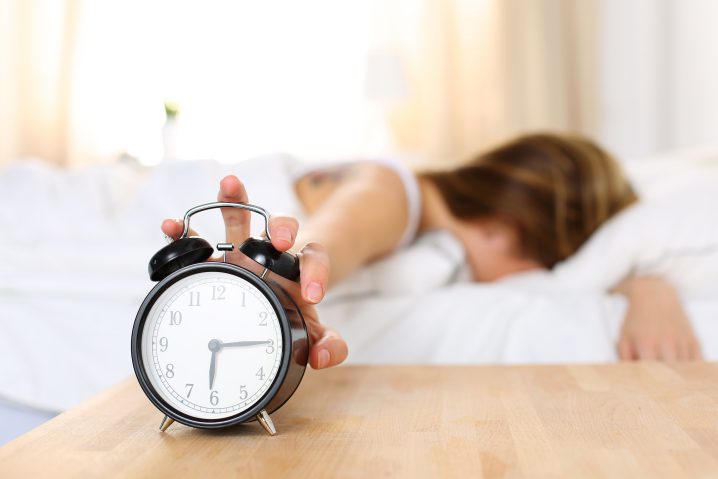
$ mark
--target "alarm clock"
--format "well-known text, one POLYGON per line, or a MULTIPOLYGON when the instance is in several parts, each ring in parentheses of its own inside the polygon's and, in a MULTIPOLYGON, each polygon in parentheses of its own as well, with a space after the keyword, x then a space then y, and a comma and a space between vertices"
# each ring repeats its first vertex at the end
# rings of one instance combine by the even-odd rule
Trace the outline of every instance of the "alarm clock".
POLYGON ((309 341, 302 312, 285 288, 274 279, 278 276, 286 279, 285 284, 292 285, 299 279, 299 260, 297 256, 276 250, 272 245, 268 226, 269 214, 261 207, 244 203, 215 202, 194 207, 184 214, 182 235, 154 254, 149 263, 150 279, 158 282, 143 301, 136 316, 132 332, 131 352, 134 371, 142 389, 149 399, 164 415, 159 429, 164 432, 174 421, 197 428, 221 428, 256 420, 273 436, 276 430, 270 415, 288 400, 299 386, 308 362, 309 341), (208 261, 216 249, 202 237, 189 237, 190 219, 194 214, 215 208, 239 208, 262 215, 267 239, 249 238, 240 245, 219 242, 215 248, 224 254, 222 261, 208 261), (235 264, 227 262, 227 254, 236 248, 244 254, 235 264))

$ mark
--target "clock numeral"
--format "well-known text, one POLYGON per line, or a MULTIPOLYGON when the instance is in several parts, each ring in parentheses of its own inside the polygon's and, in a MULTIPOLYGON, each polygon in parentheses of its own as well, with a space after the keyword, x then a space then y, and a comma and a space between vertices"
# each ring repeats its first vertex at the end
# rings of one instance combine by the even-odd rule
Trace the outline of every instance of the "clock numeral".
POLYGON ((218 286, 214 285, 212 287, 212 300, 224 300, 225 298, 225 290, 226 290, 225 286, 221 285, 218 286))
POLYGON ((244 400, 248 397, 248 393, 246 389, 246 385, 241 385, 240 388, 240 392, 239 394, 240 400, 244 400))
POLYGON ((264 351, 268 354, 273 354, 275 350, 274 343, 272 339, 268 339, 269 343, 264 351))
POLYGON ((255 375, 260 381, 264 380, 265 374, 263 370, 263 366, 259 368, 259 369, 255 375))
POLYGON ((188 389, 186 397, 189 398, 193 389, 194 385, 193 383, 188 383, 184 386, 188 389))
POLYGON ((267 326, 267 312, 263 311, 259 313, 260 320, 259 325, 260 326, 267 326))
POLYGON ((189 306, 200 306, 200 292, 198 291, 191 291, 189 294, 189 306))
POLYGON ((246 292, 243 291, 242 294, 241 307, 246 307, 246 292))
POLYGON ((216 406, 218 403, 219 402, 218 393, 216 390, 213 390, 210 395, 210 403, 214 406, 216 406))
POLYGON ((165 352, 167 350, 168 346, 168 341, 167 337, 163 337, 159 339, 160 350, 161 352, 165 352))
POLYGON ((182 315, 181 311, 170 311, 170 326, 173 325, 180 325, 182 321, 182 315))
POLYGON ((174 366, 172 363, 168 363, 166 366, 166 370, 165 375, 167 378, 173 378, 175 374, 174 371, 174 366))

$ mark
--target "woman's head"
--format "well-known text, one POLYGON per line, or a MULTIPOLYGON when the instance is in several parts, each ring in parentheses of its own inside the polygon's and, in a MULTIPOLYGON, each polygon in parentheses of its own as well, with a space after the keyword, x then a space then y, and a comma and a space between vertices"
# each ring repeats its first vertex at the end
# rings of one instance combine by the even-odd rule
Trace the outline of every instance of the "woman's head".
POLYGON ((546 134, 532 134, 520 137, 480 155, 465 165, 451 171, 426 173, 422 174, 438 191, 452 216, 465 225, 476 225, 483 240, 491 239, 491 234, 505 232, 504 238, 513 239, 513 254, 520 258, 532 260, 544 267, 549 268, 574 253, 603 222, 638 199, 617 162, 606 152, 590 140, 572 135, 546 134))

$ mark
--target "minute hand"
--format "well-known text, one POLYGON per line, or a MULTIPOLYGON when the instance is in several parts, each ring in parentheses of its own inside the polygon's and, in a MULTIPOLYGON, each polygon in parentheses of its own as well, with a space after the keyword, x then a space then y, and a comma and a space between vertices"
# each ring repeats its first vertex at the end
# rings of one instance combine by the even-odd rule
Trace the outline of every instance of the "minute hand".
POLYGON ((229 342, 225 342, 221 344, 222 348, 229 347, 236 347, 249 346, 269 344, 272 342, 265 339, 265 341, 245 341, 229 342))

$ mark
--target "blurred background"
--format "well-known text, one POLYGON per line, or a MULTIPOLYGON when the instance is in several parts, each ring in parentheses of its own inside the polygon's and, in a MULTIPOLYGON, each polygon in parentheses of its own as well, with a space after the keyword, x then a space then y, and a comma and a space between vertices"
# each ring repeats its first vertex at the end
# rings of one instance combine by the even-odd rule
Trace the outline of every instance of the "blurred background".
POLYGON ((416 164, 449 165, 508 135, 530 129, 575 130, 592 136, 622 158, 635 158, 669 150, 716 145, 718 141, 718 29, 718 3, 711 0, 601 0, 409 0, 205 1, 164 1, 0 0, 0 164, 31 157, 66 167, 113 161, 125 155, 151 166, 166 158, 215 158, 230 162, 268 151, 285 151, 310 158, 400 152, 416 164))

